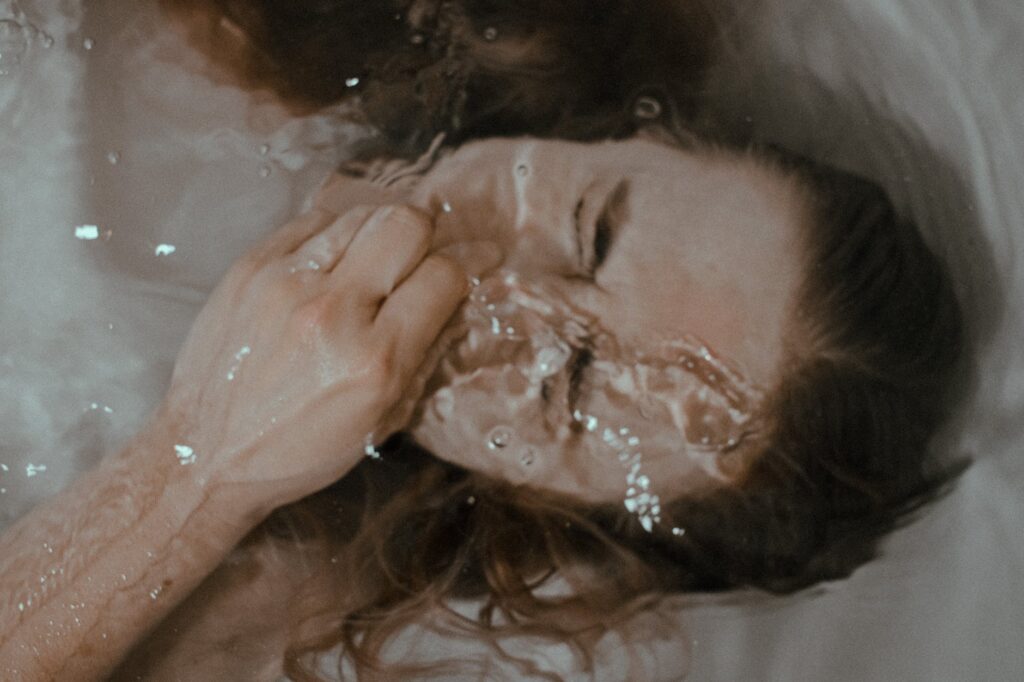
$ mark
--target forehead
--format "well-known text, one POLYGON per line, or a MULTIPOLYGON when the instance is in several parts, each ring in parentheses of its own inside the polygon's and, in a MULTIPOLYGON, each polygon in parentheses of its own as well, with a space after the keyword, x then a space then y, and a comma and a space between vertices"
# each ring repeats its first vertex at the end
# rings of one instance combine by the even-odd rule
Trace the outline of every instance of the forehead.
POLYGON ((624 178, 629 184, 628 203, 616 228, 615 244, 597 278, 602 319, 620 336, 640 345, 690 334, 700 338, 721 355, 734 361, 759 383, 770 384, 780 363, 788 319, 802 278, 802 237, 806 211, 802 192, 794 180, 748 157, 715 152, 686 152, 650 142, 635 141, 593 147, 580 153, 580 164, 612 183, 624 178))

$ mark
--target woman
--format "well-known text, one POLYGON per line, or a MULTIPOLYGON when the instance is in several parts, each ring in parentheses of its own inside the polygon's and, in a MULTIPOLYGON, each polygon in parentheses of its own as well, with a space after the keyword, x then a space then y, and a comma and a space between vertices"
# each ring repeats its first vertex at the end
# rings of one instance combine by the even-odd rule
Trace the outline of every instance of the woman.
MULTIPOLYGON (((217 645, 227 662, 195 654, 204 634, 246 624, 258 650, 299 680, 312 674, 304 654, 342 646, 363 674, 379 672, 390 636, 466 596, 483 601, 474 619, 448 618, 447 628, 491 640, 500 656, 501 637, 531 633, 571 642, 583 655, 605 630, 668 592, 752 586, 782 592, 847 574, 872 555, 875 540, 940 482, 923 469, 927 439, 944 415, 945 391, 959 348, 959 316, 945 276, 912 227, 897 217, 881 191, 865 182, 782 154, 665 143, 648 135, 588 146, 564 141, 498 140, 465 144, 407 187, 400 166, 383 166, 373 188, 343 177, 327 186, 312 213, 295 221, 232 270, 201 315, 181 356, 164 405, 135 443, 48 507, 35 512, 4 536, 3 659, 11 676, 84 678, 105 674, 249 534, 245 547, 160 628, 121 671, 211 678, 223 663, 238 676, 249 649, 217 645), (365 437, 406 427, 429 455, 403 435, 364 459, 365 437), (483 279, 439 343, 433 342, 466 293, 464 271, 483 279), (494 248, 457 246, 469 239, 495 242, 504 254, 503 270, 489 276, 494 248), (426 253, 446 248, 463 264, 426 253), (391 208, 352 206, 352 197, 391 208)), ((605 136, 619 111, 598 119, 605 136)), ((387 667, 384 676, 424 671, 387 667)), ((540 122, 535 133, 561 134, 540 122)))

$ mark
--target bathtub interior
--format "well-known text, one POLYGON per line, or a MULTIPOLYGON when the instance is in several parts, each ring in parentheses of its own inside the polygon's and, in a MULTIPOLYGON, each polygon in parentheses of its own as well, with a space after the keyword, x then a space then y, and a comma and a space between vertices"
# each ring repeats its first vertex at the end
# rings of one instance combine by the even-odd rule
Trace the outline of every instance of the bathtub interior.
MULTIPOLYGON (((951 495, 884 543, 882 556, 843 581, 786 599, 747 596, 680 599, 676 619, 686 633, 668 639, 640 626, 632 660, 619 640, 608 642, 603 679, 676 679, 687 666, 695 680, 1013 679, 1024 671, 1024 494, 1024 353, 1020 352, 1024 322, 1024 200, 1024 104, 1018 85, 1024 59, 1014 45, 1024 36, 1024 16, 1011 0, 831 0, 763 0, 740 11, 715 90, 721 113, 760 136, 875 177, 920 221, 931 242, 952 265, 971 323, 977 364, 963 408, 938 445, 944 457, 969 456, 975 460, 951 495)), ((244 249, 296 212, 363 131, 341 122, 336 111, 295 119, 274 104, 224 83, 159 18, 151 1, 97 0, 0 0, 0 90, 0 464, 0 528, 52 494, 139 428, 165 388, 177 350, 211 286, 244 249)), ((566 657, 555 647, 540 655, 558 669, 566 657)), ((444 648, 424 637, 419 652, 444 648)))

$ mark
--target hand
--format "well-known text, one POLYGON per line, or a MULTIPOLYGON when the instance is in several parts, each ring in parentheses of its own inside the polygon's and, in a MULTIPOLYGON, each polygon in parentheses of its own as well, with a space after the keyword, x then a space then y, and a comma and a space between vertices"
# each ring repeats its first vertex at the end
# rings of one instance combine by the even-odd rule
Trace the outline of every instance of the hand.
POLYGON ((464 264, 447 255, 427 254, 433 229, 430 217, 410 207, 358 207, 340 216, 318 209, 290 223, 234 266, 201 312, 177 362, 163 412, 179 423, 180 443, 169 453, 207 486, 227 485, 246 490, 246 499, 267 510, 310 494, 344 475, 363 455, 367 434, 385 437, 381 423, 423 361, 430 346, 469 290, 468 278, 496 265, 501 256, 493 246, 462 250, 464 264))

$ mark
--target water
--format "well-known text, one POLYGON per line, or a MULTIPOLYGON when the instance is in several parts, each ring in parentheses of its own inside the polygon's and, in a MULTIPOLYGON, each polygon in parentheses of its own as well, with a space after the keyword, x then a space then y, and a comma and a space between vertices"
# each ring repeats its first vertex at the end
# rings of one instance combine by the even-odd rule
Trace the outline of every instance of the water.
POLYGON ((573 462, 593 462, 597 473, 589 474, 594 490, 617 496, 649 532, 661 519, 659 479, 677 470, 698 472, 703 479, 727 480, 720 460, 758 429, 756 414, 763 393, 696 339, 673 340, 641 352, 620 346, 614 334, 602 328, 597 319, 563 301, 557 293, 506 270, 482 280, 443 339, 451 348, 430 381, 413 433, 431 447, 444 448, 445 432, 455 433, 459 443, 480 442, 484 456, 503 458, 535 473, 537 485, 565 492, 577 492, 571 483, 573 462))
POLYGON ((28 36, 26 28, 16 20, 9 19, 0 19, 0 75, 6 75, 12 72, 14 68, 20 65, 28 49, 28 36))

